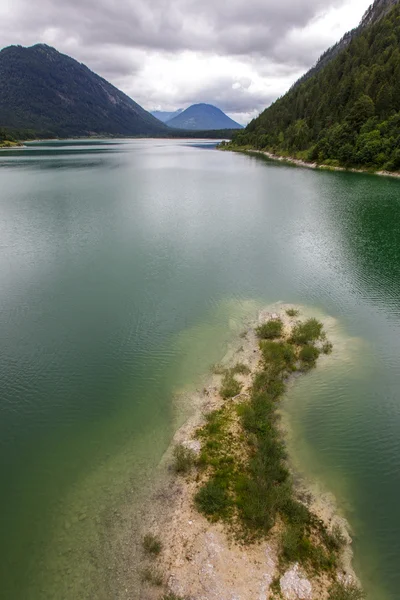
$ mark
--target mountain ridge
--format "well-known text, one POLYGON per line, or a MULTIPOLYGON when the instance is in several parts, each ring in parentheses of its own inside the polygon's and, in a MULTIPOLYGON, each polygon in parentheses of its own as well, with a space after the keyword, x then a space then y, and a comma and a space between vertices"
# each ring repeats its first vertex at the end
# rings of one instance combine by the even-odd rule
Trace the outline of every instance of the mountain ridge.
POLYGON ((91 135, 146 135, 167 133, 167 127, 128 96, 103 78, 92 71, 85 65, 45 44, 36 44, 30 47, 18 46, 8 46, 0 51, 0 127, 7 127, 13 129, 30 129, 58 136, 91 135))

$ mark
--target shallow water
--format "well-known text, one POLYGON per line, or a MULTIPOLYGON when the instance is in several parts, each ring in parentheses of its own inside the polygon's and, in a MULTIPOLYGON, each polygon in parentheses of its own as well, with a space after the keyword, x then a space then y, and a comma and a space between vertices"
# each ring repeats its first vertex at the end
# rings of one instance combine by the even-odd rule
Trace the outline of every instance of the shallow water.
POLYGON ((261 306, 280 300, 303 304, 337 319, 336 334, 343 359, 300 380, 290 393, 288 405, 299 464, 335 493, 354 529, 356 562, 373 600, 399 598, 400 512, 396 504, 400 491, 400 371, 397 367, 400 347, 400 183, 396 180, 356 174, 318 172, 269 163, 262 159, 216 151, 210 142, 138 140, 128 141, 31 144, 28 149, 1 152, 0 287, 1 330, 0 341, 0 445, 0 524, 2 597, 13 599, 60 598, 117 598, 112 569, 107 569, 109 527, 118 522, 119 506, 137 501, 150 483, 151 474, 186 411, 178 393, 200 384, 209 366, 222 357, 226 343, 261 306))

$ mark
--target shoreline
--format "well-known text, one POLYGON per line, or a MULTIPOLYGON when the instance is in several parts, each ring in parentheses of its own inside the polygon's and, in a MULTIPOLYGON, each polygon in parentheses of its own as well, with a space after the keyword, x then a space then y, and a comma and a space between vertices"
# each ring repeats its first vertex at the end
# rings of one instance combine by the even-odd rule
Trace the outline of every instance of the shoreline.
POLYGON ((324 163, 309 162, 292 157, 287 157, 275 154, 265 150, 260 150, 244 147, 238 147, 236 148, 227 146, 229 147, 221 147, 217 149, 236 152, 246 154, 257 154, 265 156, 272 161, 290 164, 296 166, 315 170, 339 172, 343 172, 363 174, 383 176, 398 179, 400 178, 400 172, 391 172, 382 170, 378 171, 373 171, 365 169, 348 168, 323 164, 324 163))
MULTIPOLYGON (((142 525, 142 537, 149 533, 161 541, 163 549, 155 564, 146 557, 142 559, 142 566, 151 580, 151 568, 168 591, 162 598, 201 600, 233 598, 240 600, 272 598, 311 600, 328 598, 332 577, 320 572, 312 575, 297 563, 287 565, 283 570, 279 560, 281 523, 274 526, 269 534, 249 543, 236 539, 232 530, 221 521, 210 521, 196 509, 193 500, 202 478, 198 473, 180 477, 172 471, 173 449, 178 445, 187 448, 198 457, 201 451, 201 442, 196 434, 206 421, 207 415, 222 408, 228 402, 236 403, 248 395, 254 376, 258 371, 261 355, 255 327, 276 316, 269 310, 278 311, 286 330, 293 326, 294 319, 287 317, 285 311, 293 306, 281 304, 260 312, 257 323, 250 323, 244 335, 229 349, 222 363, 227 369, 239 361, 249 367, 249 373, 237 376, 244 389, 231 401, 223 400, 220 395, 221 375, 214 373, 205 389, 193 398, 194 415, 176 432, 170 447, 159 465, 161 473, 160 483, 149 502, 151 509, 142 525)), ((295 472, 289 457, 289 467, 292 477, 296 478, 295 493, 318 521, 322 522, 326 530, 338 527, 345 539, 336 576, 344 585, 359 583, 352 566, 351 538, 347 521, 339 514, 334 497, 330 494, 316 494, 313 482, 306 481, 295 472)), ((160 587, 148 581, 142 584, 140 598, 160 599, 160 587)), ((289 384, 293 384, 300 373, 294 373, 288 377, 289 384)), ((279 432, 284 439, 286 434, 280 423, 279 432)))

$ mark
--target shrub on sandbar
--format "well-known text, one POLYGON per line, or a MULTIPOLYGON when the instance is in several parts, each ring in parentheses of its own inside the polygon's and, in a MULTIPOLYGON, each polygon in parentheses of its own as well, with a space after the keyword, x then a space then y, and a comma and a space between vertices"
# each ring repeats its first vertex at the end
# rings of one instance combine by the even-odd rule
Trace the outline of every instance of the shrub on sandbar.
POLYGON ((160 540, 155 536, 154 535, 149 533, 144 536, 143 541, 143 548, 146 553, 152 555, 159 555, 162 549, 162 544, 160 540))
POLYGON ((328 600, 362 600, 365 598, 365 594, 360 590, 358 586, 354 584, 346 584, 342 582, 336 582, 331 588, 329 594, 328 600))
POLYGON ((274 319, 263 324, 256 329, 257 336, 261 339, 276 339, 282 337, 283 323, 281 319, 274 319))
POLYGON ((293 343, 297 345, 303 345, 311 343, 316 341, 322 337, 323 333, 323 326, 321 322, 314 318, 312 318, 302 323, 297 323, 293 328, 290 340, 293 343))
POLYGON ((224 482, 215 477, 206 482, 197 493, 195 497, 195 502, 198 510, 209 517, 218 518, 223 517, 226 513, 230 506, 231 502, 224 482))
POLYGON ((196 461, 196 456, 193 450, 190 449, 179 443, 174 449, 174 468, 175 472, 182 474, 186 474, 191 470, 194 465, 196 461))
POLYGON ((232 398, 240 394, 242 387, 240 383, 235 379, 231 372, 227 372, 222 381, 222 386, 220 392, 220 394, 223 399, 227 399, 232 398))
POLYGON ((309 345, 304 345, 301 350, 299 354, 299 358, 302 364, 303 370, 308 370, 316 366, 316 361, 320 353, 320 352, 315 346, 309 345))

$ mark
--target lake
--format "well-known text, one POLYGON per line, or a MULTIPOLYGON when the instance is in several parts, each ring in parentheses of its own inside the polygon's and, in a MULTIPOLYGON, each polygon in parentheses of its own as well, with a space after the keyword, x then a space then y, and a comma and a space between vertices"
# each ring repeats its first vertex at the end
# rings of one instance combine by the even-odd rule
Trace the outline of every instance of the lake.
POLYGON ((334 318, 341 357, 330 367, 305 376, 290 391, 285 405, 292 428, 291 443, 300 470, 317 480, 323 489, 334 493, 354 532, 355 563, 372 600, 400 599, 400 509, 400 199, 400 181, 376 176, 316 171, 275 164, 256 157, 217 151, 212 141, 129 140, 30 143, 27 148, 0 152, 0 275, 0 445, 0 555, 1 597, 12 600, 99 598, 122 598, 123 576, 110 558, 116 528, 128 527, 121 506, 135 506, 149 489, 153 472, 188 410, 182 398, 203 381, 212 364, 222 358, 227 344, 262 307, 278 301, 297 303, 334 318))

